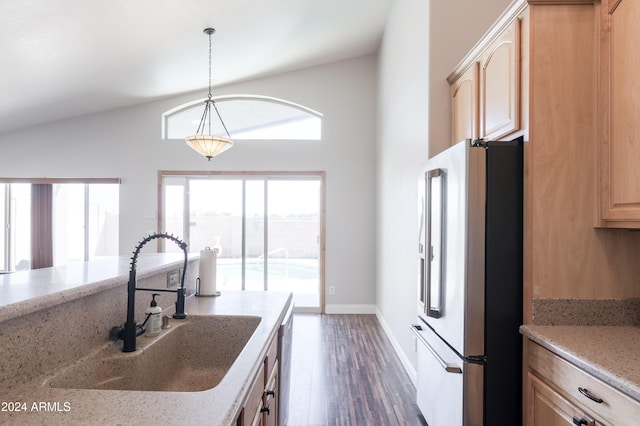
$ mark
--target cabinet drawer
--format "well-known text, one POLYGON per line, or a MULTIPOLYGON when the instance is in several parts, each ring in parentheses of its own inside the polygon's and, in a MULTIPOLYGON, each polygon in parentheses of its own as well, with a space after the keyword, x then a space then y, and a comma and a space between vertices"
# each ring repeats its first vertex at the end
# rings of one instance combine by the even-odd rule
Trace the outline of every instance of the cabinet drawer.
POLYGON ((575 418, 585 421, 584 426, 594 426, 596 421, 583 412, 540 379, 534 373, 528 372, 528 381, 530 385, 529 394, 528 426, 570 425, 575 424, 573 420, 575 418))
POLYGON ((277 345, 278 341, 277 337, 272 340, 266 356, 266 375, 270 375, 277 359, 277 353, 278 349, 277 345))
POLYGON ((528 348, 529 352, 529 368, 571 402, 581 407, 592 414, 605 424, 616 425, 623 425, 634 424, 640 417, 640 403, 589 374, 537 344, 531 343, 528 348), (594 397, 603 399, 601 403, 596 402, 580 393, 579 388, 587 390, 594 397))

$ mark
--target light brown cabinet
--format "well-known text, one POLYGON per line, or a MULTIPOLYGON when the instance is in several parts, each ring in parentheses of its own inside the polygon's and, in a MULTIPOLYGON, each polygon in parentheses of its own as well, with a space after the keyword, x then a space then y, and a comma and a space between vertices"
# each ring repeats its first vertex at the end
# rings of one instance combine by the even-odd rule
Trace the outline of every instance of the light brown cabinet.
POLYGON ((527 416, 526 425, 531 426, 570 425, 635 425, 640 417, 640 402, 636 401, 539 345, 527 340, 527 364, 528 368, 527 379, 527 416))
MULTIPOLYGON (((451 89, 451 123, 452 145, 464 139, 482 138, 486 140, 495 140, 500 139, 520 130, 520 33, 519 20, 515 19, 494 35, 487 39, 487 44, 478 51, 469 66, 462 72, 455 71, 448 78, 451 89)), ((469 64, 469 56, 463 61, 469 64)))
POLYGON ((556 426, 581 424, 587 426, 595 426, 595 422, 592 418, 585 414, 576 406, 564 398, 557 392, 546 384, 534 374, 528 373, 528 379, 530 399, 529 403, 530 411, 528 425, 533 426, 556 426))
POLYGON ((262 408, 261 410, 263 414, 263 425, 270 426, 277 426, 278 406, 279 399, 278 398, 278 368, 277 337, 272 343, 268 351, 265 361, 265 385, 263 395, 262 408))
POLYGON ((253 381, 252 385, 245 401, 244 406, 236 422, 237 426, 273 426, 277 425, 278 408, 279 401, 278 394, 278 382, 279 372, 277 335, 270 344, 266 355, 253 381))
POLYGON ((263 399, 263 409, 265 425, 268 426, 276 426, 278 417, 278 394, 278 366, 276 361, 276 365, 272 368, 270 377, 268 378, 263 399))
POLYGON ((255 378, 237 425, 246 426, 253 426, 262 425, 263 416, 261 411, 262 407, 263 396, 265 383, 264 382, 264 363, 260 368, 255 378))
POLYGON ((453 145, 460 141, 467 139, 476 139, 478 136, 478 70, 479 64, 475 61, 464 73, 451 84, 451 119, 452 127, 451 131, 452 137, 451 144, 453 145))
POLYGON ((640 44, 640 33, 636 30, 640 19, 640 3, 636 0, 602 0, 601 6, 599 96, 598 104, 599 108, 600 128, 598 132, 600 161, 600 225, 607 227, 640 228, 640 85, 638 81, 638 71, 640 67, 640 56, 637 49, 640 44))
POLYGON ((503 138, 519 129, 520 119, 519 97, 520 93, 520 42, 519 19, 515 19, 512 23, 505 28, 483 53, 480 59, 479 92, 480 138, 487 140, 495 140, 503 138))

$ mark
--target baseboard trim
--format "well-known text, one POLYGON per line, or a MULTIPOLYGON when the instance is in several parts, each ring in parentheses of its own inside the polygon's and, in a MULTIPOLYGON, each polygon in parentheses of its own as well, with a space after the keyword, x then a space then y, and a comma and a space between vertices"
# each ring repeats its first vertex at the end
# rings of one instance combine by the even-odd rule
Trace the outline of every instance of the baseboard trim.
MULTIPOLYGON (((404 368, 413 384, 417 387, 417 371, 413 366, 389 327, 378 308, 376 306, 375 314, 385 333, 389 339, 391 344, 399 358, 404 368)), ((407 329, 410 327, 407 325, 407 329)))
POLYGON ((375 314, 377 309, 376 305, 325 305, 325 313, 328 314, 375 314))
POLYGON ((293 313, 321 313, 321 311, 319 307, 302 307, 296 306, 294 305, 293 313))

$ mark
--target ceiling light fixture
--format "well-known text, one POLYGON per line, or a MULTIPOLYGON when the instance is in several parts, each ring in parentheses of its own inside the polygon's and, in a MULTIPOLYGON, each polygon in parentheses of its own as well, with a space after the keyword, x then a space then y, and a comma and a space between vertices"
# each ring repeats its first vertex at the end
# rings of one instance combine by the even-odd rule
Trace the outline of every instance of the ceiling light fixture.
POLYGON ((205 106, 204 111, 195 135, 187 136, 185 139, 186 144, 193 149, 204 156, 210 161, 212 157, 222 153, 233 146, 233 142, 214 101, 212 98, 211 79, 212 60, 211 37, 216 30, 212 28, 206 28, 203 32, 209 36, 209 88, 208 97, 205 101, 205 106), (211 125, 212 117, 211 110, 212 106, 215 111, 227 136, 211 135, 211 125), (208 133, 204 134, 207 127, 208 133))

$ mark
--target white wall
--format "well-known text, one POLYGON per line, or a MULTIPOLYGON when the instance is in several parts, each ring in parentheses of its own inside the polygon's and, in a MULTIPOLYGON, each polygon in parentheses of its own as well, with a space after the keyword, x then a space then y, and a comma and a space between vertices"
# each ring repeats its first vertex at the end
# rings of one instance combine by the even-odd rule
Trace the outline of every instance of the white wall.
POLYGON ((0 135, 0 175, 4 177, 117 177, 122 179, 120 203, 120 254, 129 254, 141 237, 156 229, 156 219, 144 217, 149 214, 157 215, 157 174, 158 170, 326 171, 326 284, 336 288, 335 296, 327 296, 327 305, 375 305, 375 136, 377 63, 374 55, 214 89, 214 95, 237 94, 256 94, 285 99, 311 108, 324 114, 322 141, 295 142, 237 141, 233 148, 209 162, 179 141, 161 141, 161 114, 170 108, 188 101, 206 96, 206 90, 131 107, 0 135))
POLYGON ((449 140, 449 90, 446 77, 480 38, 508 5, 508 0, 467 0, 445 1, 404 0, 395 2, 388 22, 379 56, 377 171, 377 275, 376 296, 378 313, 410 375, 416 364, 413 339, 408 326, 416 320, 417 306, 418 258, 418 204, 417 197, 420 164, 428 159, 428 147, 431 141, 449 140))
POLYGON ((377 282, 376 297, 379 316, 399 345, 396 349, 400 354, 405 353, 415 369, 415 359, 409 325, 416 320, 418 258, 417 251, 418 218, 417 185, 419 164, 427 159, 428 71, 428 33, 429 11, 427 2, 420 0, 405 0, 395 2, 385 33, 382 47, 379 56, 378 167, 377 230, 377 282))

